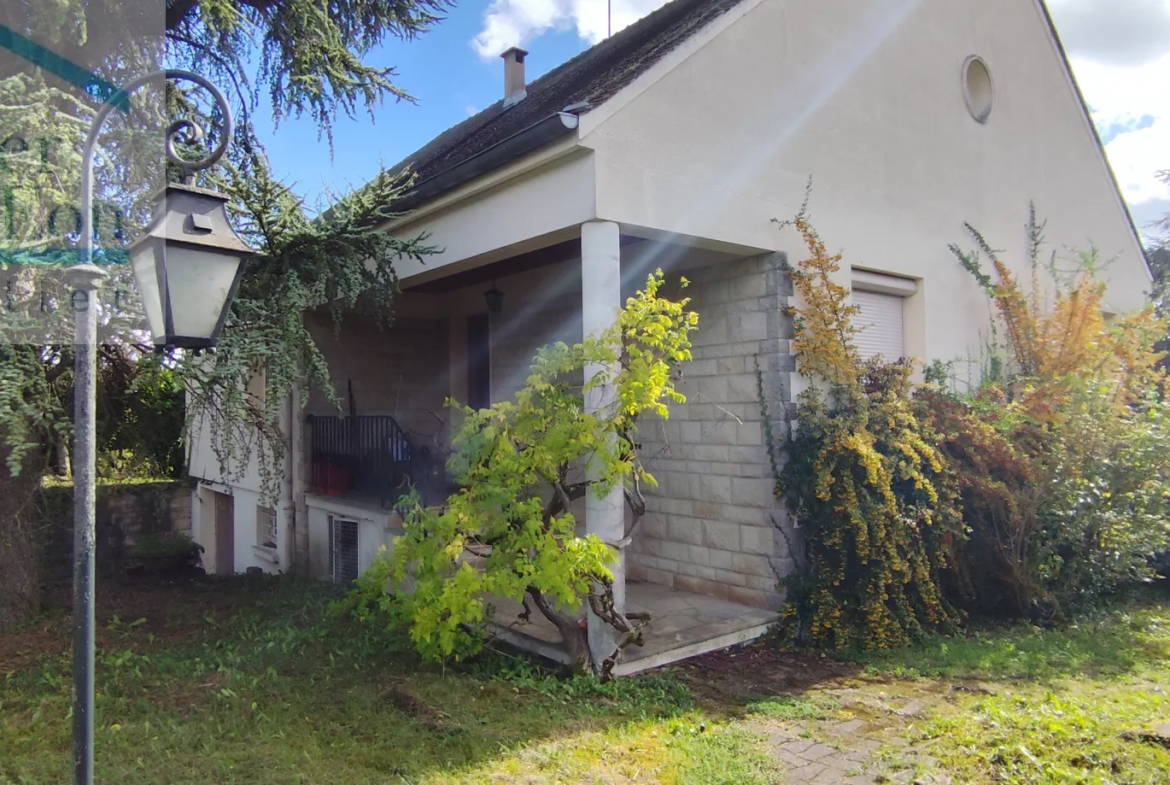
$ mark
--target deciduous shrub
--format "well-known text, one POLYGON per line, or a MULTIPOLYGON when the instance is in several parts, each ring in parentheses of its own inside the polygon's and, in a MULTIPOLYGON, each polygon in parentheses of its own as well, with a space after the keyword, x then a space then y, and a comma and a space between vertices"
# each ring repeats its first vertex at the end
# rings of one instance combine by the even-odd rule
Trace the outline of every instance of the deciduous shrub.
POLYGON ((789 443, 780 483, 793 513, 800 522, 806 554, 806 572, 797 578, 805 607, 790 603, 789 616, 807 620, 809 642, 822 646, 880 648, 903 645, 924 630, 948 629, 958 618, 944 595, 943 573, 950 567, 954 541, 961 533, 955 480, 937 446, 938 436, 912 392, 908 362, 862 361, 855 345, 850 292, 833 281, 842 257, 831 255, 803 215, 794 222, 810 253, 791 273, 802 304, 794 313, 794 347, 802 373, 815 382, 798 401, 798 426, 789 443))
POLYGON ((461 487, 439 508, 415 507, 407 513, 404 535, 396 539, 392 553, 381 557, 360 582, 353 599, 361 616, 391 615, 393 622, 404 624, 422 655, 432 659, 461 658, 477 652, 488 594, 509 598, 541 613, 559 629, 571 660, 607 674, 621 648, 640 639, 633 621, 614 606, 611 565, 617 544, 604 542, 595 535, 579 536, 572 504, 590 494, 602 497, 619 488, 630 510, 625 539, 646 509, 640 487, 656 483, 638 457, 638 419, 647 412, 668 417, 667 402, 686 400, 675 389, 674 366, 691 358, 689 335, 699 320, 684 300, 674 301, 658 295, 663 279, 661 271, 649 278, 644 290, 628 300, 616 326, 573 346, 560 343, 539 350, 525 387, 512 399, 481 410, 462 408, 463 422, 453 439, 455 452, 447 467, 461 487), (581 617, 585 603, 600 620, 619 631, 617 650, 603 662, 591 662, 581 617), (597 412, 586 412, 583 398, 606 390, 610 399, 597 412), (582 383, 587 365, 601 370, 582 383))
POLYGON ((1151 577, 1154 552, 1165 548, 1170 534, 1170 413, 1162 395, 1163 378, 1155 345, 1167 328, 1150 308, 1108 321, 1101 306, 1106 286, 1095 278, 1096 254, 1081 255, 1071 274, 1061 274, 1054 261, 1042 265, 1043 226, 1029 219, 1031 291, 1026 293, 1013 273, 975 229, 967 227, 978 251, 951 250, 992 299, 996 314, 993 333, 999 373, 988 375, 977 390, 962 397, 934 395, 932 409, 948 435, 946 446, 963 488, 964 520, 971 532, 964 556, 970 601, 983 612, 1052 617, 1066 607, 1092 601, 1123 583, 1151 577), (1042 295, 1047 283, 1053 292, 1051 300, 1042 295), (984 272, 983 259, 989 260, 993 273, 984 272))
POLYGON ((780 487, 801 527, 805 569, 788 579, 789 615, 816 646, 879 648, 900 645, 927 629, 947 628, 961 617, 955 608, 984 615, 1027 616, 1043 622, 1154 573, 1155 554, 1170 548, 1170 417, 1156 345, 1167 327, 1151 310, 1107 320, 1102 307, 1105 286, 1095 278, 1096 256, 1085 254, 1070 275, 1041 262, 1042 226, 1029 220, 1031 285, 1028 292, 974 228, 968 227, 978 251, 951 250, 991 298, 996 313, 983 376, 973 389, 955 390, 940 364, 927 369, 925 384, 913 385, 909 363, 863 362, 855 346, 849 291, 834 282, 842 257, 830 255, 802 214, 794 223, 810 254, 791 274, 802 306, 795 310, 795 348, 801 372, 814 383, 799 397, 798 416, 780 473, 780 487))

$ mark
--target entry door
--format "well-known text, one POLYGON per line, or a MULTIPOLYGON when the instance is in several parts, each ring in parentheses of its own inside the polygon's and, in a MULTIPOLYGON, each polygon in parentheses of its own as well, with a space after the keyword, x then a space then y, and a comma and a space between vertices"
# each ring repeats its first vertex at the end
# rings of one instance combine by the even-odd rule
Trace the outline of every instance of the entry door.
POLYGON ((490 323, 488 314, 469 316, 467 322, 467 352, 468 406, 475 409, 487 408, 491 404, 490 361, 490 323))
POLYGON ((234 497, 216 491, 215 496, 215 573, 230 575, 235 573, 234 564, 234 497))

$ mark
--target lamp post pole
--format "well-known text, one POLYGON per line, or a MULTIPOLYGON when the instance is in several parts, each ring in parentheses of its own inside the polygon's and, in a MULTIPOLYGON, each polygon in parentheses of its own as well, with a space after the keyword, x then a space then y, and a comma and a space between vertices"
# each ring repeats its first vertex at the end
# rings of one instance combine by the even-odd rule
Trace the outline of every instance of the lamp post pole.
POLYGON ((207 79, 190 71, 167 69, 138 77, 108 99, 99 109, 83 146, 80 208, 82 222, 80 262, 68 271, 72 286, 71 305, 75 316, 74 443, 73 461, 74 488, 73 723, 75 785, 93 785, 95 630, 96 451, 97 291, 108 274, 94 263, 93 190, 93 156, 103 125, 115 107, 128 104, 129 95, 155 79, 192 81, 210 92, 221 112, 223 131, 210 155, 194 162, 180 158, 174 146, 175 137, 183 132, 191 143, 201 140, 205 131, 193 121, 178 120, 166 128, 166 158, 190 173, 213 165, 222 157, 234 130, 230 106, 221 92, 207 79))

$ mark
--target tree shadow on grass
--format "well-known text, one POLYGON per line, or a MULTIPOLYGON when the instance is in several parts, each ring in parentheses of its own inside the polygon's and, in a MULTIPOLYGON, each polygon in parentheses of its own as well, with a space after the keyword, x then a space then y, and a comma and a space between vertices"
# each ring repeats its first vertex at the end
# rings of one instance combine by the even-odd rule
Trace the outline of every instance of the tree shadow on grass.
MULTIPOLYGON (((419 780, 445 771, 490 768, 495 759, 557 739, 600 733, 639 722, 683 716, 694 707, 688 691, 672 678, 657 676, 601 684, 593 678, 558 679, 527 657, 502 651, 447 668, 420 662, 403 636, 327 613, 336 588, 309 582, 251 576, 228 580, 207 579, 169 586, 146 583, 103 587, 98 596, 99 639, 96 764, 99 781, 131 785, 162 782, 227 783, 345 782, 351 785, 419 780)), ((68 780, 69 700, 68 618, 59 612, 47 618, 38 653, 25 653, 7 680, 0 673, 0 782, 55 782, 68 780)))
POLYGON ((973 627, 953 636, 933 635, 906 649, 860 653, 850 657, 870 674, 903 677, 929 677, 999 681, 1027 680, 1039 682, 1076 677, 1100 679, 1119 677, 1170 659, 1170 637, 1165 632, 1170 626, 1169 592, 1157 587, 1112 606, 1096 610, 1060 627, 1042 628, 1027 624, 973 627))
MULTIPOLYGON (((709 655, 645 676, 602 684, 591 678, 559 679, 528 657, 504 650, 447 668, 421 663, 404 636, 327 614, 337 588, 284 578, 247 577, 104 587, 99 594, 98 780, 126 785, 153 783, 367 783, 522 776, 508 767, 547 772, 574 755, 600 761, 619 747, 630 756, 655 745, 649 726, 679 734, 668 751, 655 746, 654 755, 676 754, 678 761, 711 752, 710 768, 717 771, 749 747, 693 746, 703 736, 699 718, 733 720, 749 717, 788 723, 832 721, 835 697, 868 682, 884 690, 910 676, 938 677, 911 690, 950 687, 970 679, 1001 680, 1123 675, 1168 656, 1166 636, 1154 634, 1170 622, 1158 604, 1132 604, 1054 631, 1024 627, 973 631, 951 638, 931 638, 912 648, 843 659, 783 651, 774 640, 709 655)), ((0 672, 0 781, 58 782, 68 779, 69 703, 68 619, 59 613, 28 642, 42 653, 24 658, 11 678, 0 672)))

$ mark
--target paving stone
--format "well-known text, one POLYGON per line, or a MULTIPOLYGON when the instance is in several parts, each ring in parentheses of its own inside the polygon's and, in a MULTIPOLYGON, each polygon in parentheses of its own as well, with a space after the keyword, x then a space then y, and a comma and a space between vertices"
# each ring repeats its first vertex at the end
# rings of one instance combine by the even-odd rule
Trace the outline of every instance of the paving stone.
POLYGON ((829 729, 829 734, 835 736, 840 736, 851 735, 861 733, 866 729, 867 724, 864 720, 854 719, 837 724, 829 729))
POLYGON ((798 755, 816 744, 813 740, 801 739, 802 740, 792 741, 785 744, 781 745, 780 749, 798 755))
POLYGON ((804 767, 795 769, 787 773, 786 782, 797 782, 810 783, 824 771, 829 768, 819 763, 810 763, 804 767))
POLYGON ((772 752, 774 757, 782 761, 791 768, 801 768, 811 764, 809 761, 794 754, 781 749, 777 749, 772 752))
POLYGON ((807 749, 799 753, 801 757, 811 761, 817 761, 827 756, 836 754, 838 750, 823 743, 816 743, 807 749))
POLYGON ((925 702, 918 700, 913 700, 901 709, 896 710, 896 714, 905 717, 917 717, 921 716, 925 707, 925 702))
POLYGON ((810 785, 838 785, 844 781, 845 775, 842 770, 834 768, 827 768, 810 781, 810 785))

